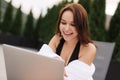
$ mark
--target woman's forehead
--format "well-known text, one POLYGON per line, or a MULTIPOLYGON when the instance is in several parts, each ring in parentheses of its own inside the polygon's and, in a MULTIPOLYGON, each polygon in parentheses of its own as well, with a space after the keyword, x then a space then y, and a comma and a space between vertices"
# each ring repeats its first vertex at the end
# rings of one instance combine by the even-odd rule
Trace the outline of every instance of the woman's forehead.
POLYGON ((70 11, 67 11, 63 12, 61 19, 61 20, 65 21, 72 22, 74 21, 74 17, 72 12, 70 11))

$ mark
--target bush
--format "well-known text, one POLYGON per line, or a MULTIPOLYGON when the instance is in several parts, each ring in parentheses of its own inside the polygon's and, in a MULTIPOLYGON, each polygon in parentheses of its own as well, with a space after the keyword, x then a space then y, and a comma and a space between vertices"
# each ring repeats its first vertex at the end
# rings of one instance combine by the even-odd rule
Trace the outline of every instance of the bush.
POLYGON ((22 13, 20 9, 22 8, 19 8, 16 13, 15 18, 13 21, 12 25, 10 29, 10 33, 14 35, 21 36, 22 24, 22 13))
POLYGON ((30 10, 30 13, 27 18, 27 21, 26 21, 23 33, 23 36, 29 38, 34 38, 34 27, 35 29, 34 24, 34 20, 32 12, 30 10))
POLYGON ((113 55, 113 59, 115 59, 119 61, 120 61, 120 2, 119 2, 118 6, 114 15, 111 20, 109 29, 107 33, 107 41, 114 42, 116 43, 115 49, 113 55))
POLYGON ((106 35, 105 24, 105 0, 91 0, 90 8, 89 17, 89 24, 90 28, 89 26, 90 34, 91 38, 94 40, 101 41, 105 41, 106 40, 105 35, 106 35), (101 5, 103 6, 100 6, 101 5))
POLYGON ((57 21, 58 16, 60 9, 68 2, 65 1, 63 1, 57 5, 55 5, 50 9, 48 9, 47 14, 46 13, 45 17, 43 17, 41 21, 39 26, 40 26, 39 30, 39 34, 40 38, 42 38, 45 42, 49 42, 49 41, 54 34, 57 21))
POLYGON ((13 8, 11 4, 12 3, 9 3, 6 9, 4 16, 3 23, 2 21, 2 26, 0 28, 3 34, 4 33, 9 33, 10 27, 11 29, 11 25, 13 18, 13 8))

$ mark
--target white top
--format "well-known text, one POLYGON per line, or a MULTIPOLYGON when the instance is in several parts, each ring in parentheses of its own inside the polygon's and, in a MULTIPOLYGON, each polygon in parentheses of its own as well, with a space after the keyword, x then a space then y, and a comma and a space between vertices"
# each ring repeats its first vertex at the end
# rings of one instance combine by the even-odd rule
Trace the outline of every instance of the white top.
MULTIPOLYGON (((68 64, 65 68, 66 72, 68 76, 69 77, 64 77, 64 80, 93 80, 93 78, 92 77, 95 71, 95 66, 92 62, 91 66, 90 66, 87 64, 81 61, 77 60, 74 60, 68 64)), ((57 57, 62 60, 64 60, 62 58, 52 51, 52 50, 47 44, 43 44, 43 45, 39 51, 38 54, 45 55, 43 56, 53 57, 51 58, 57 57)))

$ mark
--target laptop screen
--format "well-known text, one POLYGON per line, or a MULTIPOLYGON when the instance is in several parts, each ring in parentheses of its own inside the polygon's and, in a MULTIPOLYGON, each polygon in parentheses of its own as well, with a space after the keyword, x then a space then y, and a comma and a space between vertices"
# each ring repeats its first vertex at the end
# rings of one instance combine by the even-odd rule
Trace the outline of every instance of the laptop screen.
POLYGON ((41 55, 36 54, 37 52, 21 48, 9 45, 4 44, 3 46, 3 50, 4 54, 5 62, 7 77, 8 80, 63 80, 64 64, 64 62, 60 60, 58 60, 48 57, 41 55))

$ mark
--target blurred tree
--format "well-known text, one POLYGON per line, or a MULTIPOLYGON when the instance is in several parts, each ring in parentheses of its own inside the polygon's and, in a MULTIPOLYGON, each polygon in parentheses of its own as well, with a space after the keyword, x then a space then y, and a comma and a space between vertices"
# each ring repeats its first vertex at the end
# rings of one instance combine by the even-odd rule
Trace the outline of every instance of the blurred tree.
POLYGON ((43 16, 43 18, 40 25, 39 36, 46 42, 48 42, 50 40, 54 33, 56 24, 57 22, 58 15, 60 10, 67 2, 67 0, 65 1, 63 1, 58 4, 59 5, 55 5, 50 9, 48 9, 47 14, 46 14, 44 18, 43 16))
POLYGON ((114 49, 113 58, 114 59, 120 62, 120 31, 117 37, 115 43, 116 41, 115 51, 114 49))
MULTIPOLYGON (((2 24, 0 21, 0 28, 1 28, 2 24)), ((1 33, 1 29, 0 29, 0 33, 1 33)))
POLYGON ((83 5, 83 6, 86 10, 89 15, 90 4, 91 0, 80 0, 77 2, 83 5))
MULTIPOLYGON (((2 24, 0 21, 0 27, 1 29, 1 24, 2 24)), ((1 34, 1 30, 0 28, 0 32, 1 34)))
POLYGON ((105 41, 106 30, 105 29, 105 0, 92 0, 90 7, 89 16, 89 24, 90 28, 89 26, 90 34, 91 38, 94 40, 101 41, 105 41), (101 5, 103 6, 100 6, 101 5))
POLYGON ((24 29, 23 34, 23 36, 29 38, 33 38, 34 36, 34 20, 33 15, 31 10, 29 14, 27 17, 27 18, 24 29))
POLYGON ((2 6, 1 8, 2 1, 0 0, 0 28, 1 26, 1 21, 2 17, 1 13, 3 12, 1 12, 2 6))
POLYGON ((14 19, 11 27, 10 32, 11 33, 14 35, 21 36, 22 23, 22 13, 20 9, 22 9, 20 8, 22 7, 18 8, 16 14, 15 19, 14 19))
POLYGON ((113 58, 119 61, 120 61, 120 1, 119 3, 115 13, 112 18, 111 20, 109 29, 107 35, 107 41, 114 42, 116 43, 115 49, 113 54, 113 58))
POLYGON ((110 26, 108 32, 107 40, 111 42, 115 41, 115 40, 118 36, 120 32, 120 3, 119 3, 115 13, 112 18, 110 22, 110 26))
POLYGON ((34 33, 34 37, 38 40, 40 38, 39 34, 41 27, 42 22, 41 24, 42 18, 42 14, 41 12, 40 16, 37 21, 35 27, 34 33))
POLYGON ((3 33, 8 33, 10 29, 12 21, 13 15, 13 8, 11 4, 11 3, 12 2, 8 3, 5 13, 4 18, 2 24, 1 29, 3 33))

